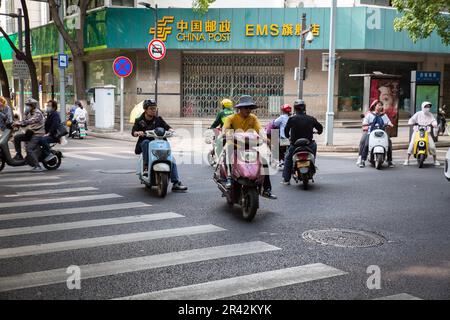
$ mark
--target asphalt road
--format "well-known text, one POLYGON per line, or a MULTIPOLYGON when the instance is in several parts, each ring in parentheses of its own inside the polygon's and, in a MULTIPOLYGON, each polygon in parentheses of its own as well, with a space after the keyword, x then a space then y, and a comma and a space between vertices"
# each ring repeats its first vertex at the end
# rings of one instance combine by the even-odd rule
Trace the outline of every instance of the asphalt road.
MULTIPOLYGON (((179 287, 188 286, 185 292, 227 299, 373 299, 405 293, 421 299, 450 299, 450 186, 443 174, 443 169, 429 165, 424 168, 398 166, 378 171, 370 167, 356 168, 354 155, 319 155, 316 181, 307 192, 297 185, 281 186, 281 173, 272 177, 273 190, 279 200, 261 199, 258 214, 251 223, 242 220, 238 206, 231 210, 211 179, 213 169, 204 164, 179 166, 181 181, 189 187, 188 193, 169 193, 165 199, 160 199, 140 184, 135 175, 136 157, 132 154, 134 143, 91 138, 81 141, 72 141, 62 149, 65 157, 58 171, 31 174, 24 168, 6 168, 0 175, 0 299, 111 299, 151 293, 148 297, 166 298, 183 291, 179 287), (363 248, 349 248, 323 245, 305 240, 302 235, 306 230, 336 228, 368 231, 383 237, 383 245, 363 248), (67 289, 68 266, 81 266, 81 289, 67 289), (376 265, 380 271, 380 289, 368 288, 368 267, 376 265), (26 205, 28 201, 49 199, 47 204, 26 205), (263 281, 265 276, 274 276, 273 270, 280 270, 275 281, 263 281), (67 188, 89 188, 60 193, 54 191, 67 188), (82 198, 90 195, 106 195, 107 199, 82 198), (130 233, 141 233, 134 238, 130 238, 130 233), (144 261, 134 258, 147 257, 144 261), (176 289, 155 293, 170 288, 176 289)), ((394 157, 399 164, 403 153, 396 151, 394 157)))

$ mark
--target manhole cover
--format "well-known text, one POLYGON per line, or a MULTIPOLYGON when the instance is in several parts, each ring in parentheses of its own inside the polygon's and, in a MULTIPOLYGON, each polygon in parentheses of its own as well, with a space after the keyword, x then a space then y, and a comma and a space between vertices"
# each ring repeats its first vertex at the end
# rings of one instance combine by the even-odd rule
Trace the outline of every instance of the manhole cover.
POLYGON ((102 170, 98 171, 101 173, 110 174, 128 174, 135 173, 135 170, 127 170, 121 169, 118 169, 114 170, 102 170))
POLYGON ((305 240, 314 242, 319 243, 323 245, 328 245, 340 247, 368 247, 379 246, 383 244, 386 240, 381 236, 374 233, 360 230, 343 229, 339 229, 331 228, 333 229, 314 230, 310 230, 303 233, 302 236, 305 240))

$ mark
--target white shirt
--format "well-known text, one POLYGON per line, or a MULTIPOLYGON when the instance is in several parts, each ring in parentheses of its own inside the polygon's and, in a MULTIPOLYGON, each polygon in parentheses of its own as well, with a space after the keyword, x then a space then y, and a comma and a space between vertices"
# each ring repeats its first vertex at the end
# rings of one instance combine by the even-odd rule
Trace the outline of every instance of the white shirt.
POLYGON ((287 122, 289 118, 289 115, 285 114, 283 114, 274 121, 274 125, 279 128, 280 132, 280 137, 284 139, 286 139, 284 132, 287 122))
POLYGON ((84 116, 84 121, 88 120, 87 119, 87 112, 83 107, 83 109, 79 107, 75 110, 73 119, 77 121, 80 119, 78 118, 83 118, 84 116))
MULTIPOLYGON (((376 116, 374 113, 370 112, 364 118, 362 124, 365 125, 369 125, 368 133, 370 133, 370 126, 373 122, 374 121, 376 116)), ((386 114, 383 114, 381 117, 385 126, 387 126, 392 125, 392 124, 389 118, 386 114)))

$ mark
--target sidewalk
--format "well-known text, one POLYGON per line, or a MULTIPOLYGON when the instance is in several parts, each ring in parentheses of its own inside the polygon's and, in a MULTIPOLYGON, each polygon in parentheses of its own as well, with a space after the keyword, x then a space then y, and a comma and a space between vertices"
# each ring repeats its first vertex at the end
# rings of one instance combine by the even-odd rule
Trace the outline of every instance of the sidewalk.
MULTIPOLYGON (((198 125, 195 129, 193 126, 184 127, 173 125, 176 128, 177 136, 171 138, 172 150, 179 152, 201 152, 209 149, 211 147, 205 143, 205 132, 207 127, 198 125)), ((315 139, 318 145, 318 151, 327 152, 357 152, 362 130, 358 128, 334 128, 333 146, 325 146, 325 132, 321 135, 316 135, 315 139)), ((131 136, 131 129, 127 126, 122 134, 118 131, 110 132, 101 132, 93 127, 93 131, 89 131, 87 135, 102 138, 134 142, 138 139, 131 136)), ((393 150, 407 149, 409 142, 409 127, 399 127, 398 137, 392 138, 393 150)), ((436 144, 437 147, 450 147, 450 136, 439 136, 439 140, 436 144)))

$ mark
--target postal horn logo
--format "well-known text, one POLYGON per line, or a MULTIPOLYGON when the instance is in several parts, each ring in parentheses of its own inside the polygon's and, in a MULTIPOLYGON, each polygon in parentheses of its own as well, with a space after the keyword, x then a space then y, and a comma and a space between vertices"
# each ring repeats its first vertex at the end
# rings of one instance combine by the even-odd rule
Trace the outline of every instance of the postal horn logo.
MULTIPOLYGON (((161 39, 159 40, 165 41, 167 40, 167 36, 172 33, 172 26, 168 26, 168 25, 173 23, 174 21, 174 16, 164 16, 162 19, 158 20, 157 27, 158 28, 156 38, 161 39)), ((154 34, 155 32, 154 27, 153 27, 149 29, 149 34, 154 34)))

